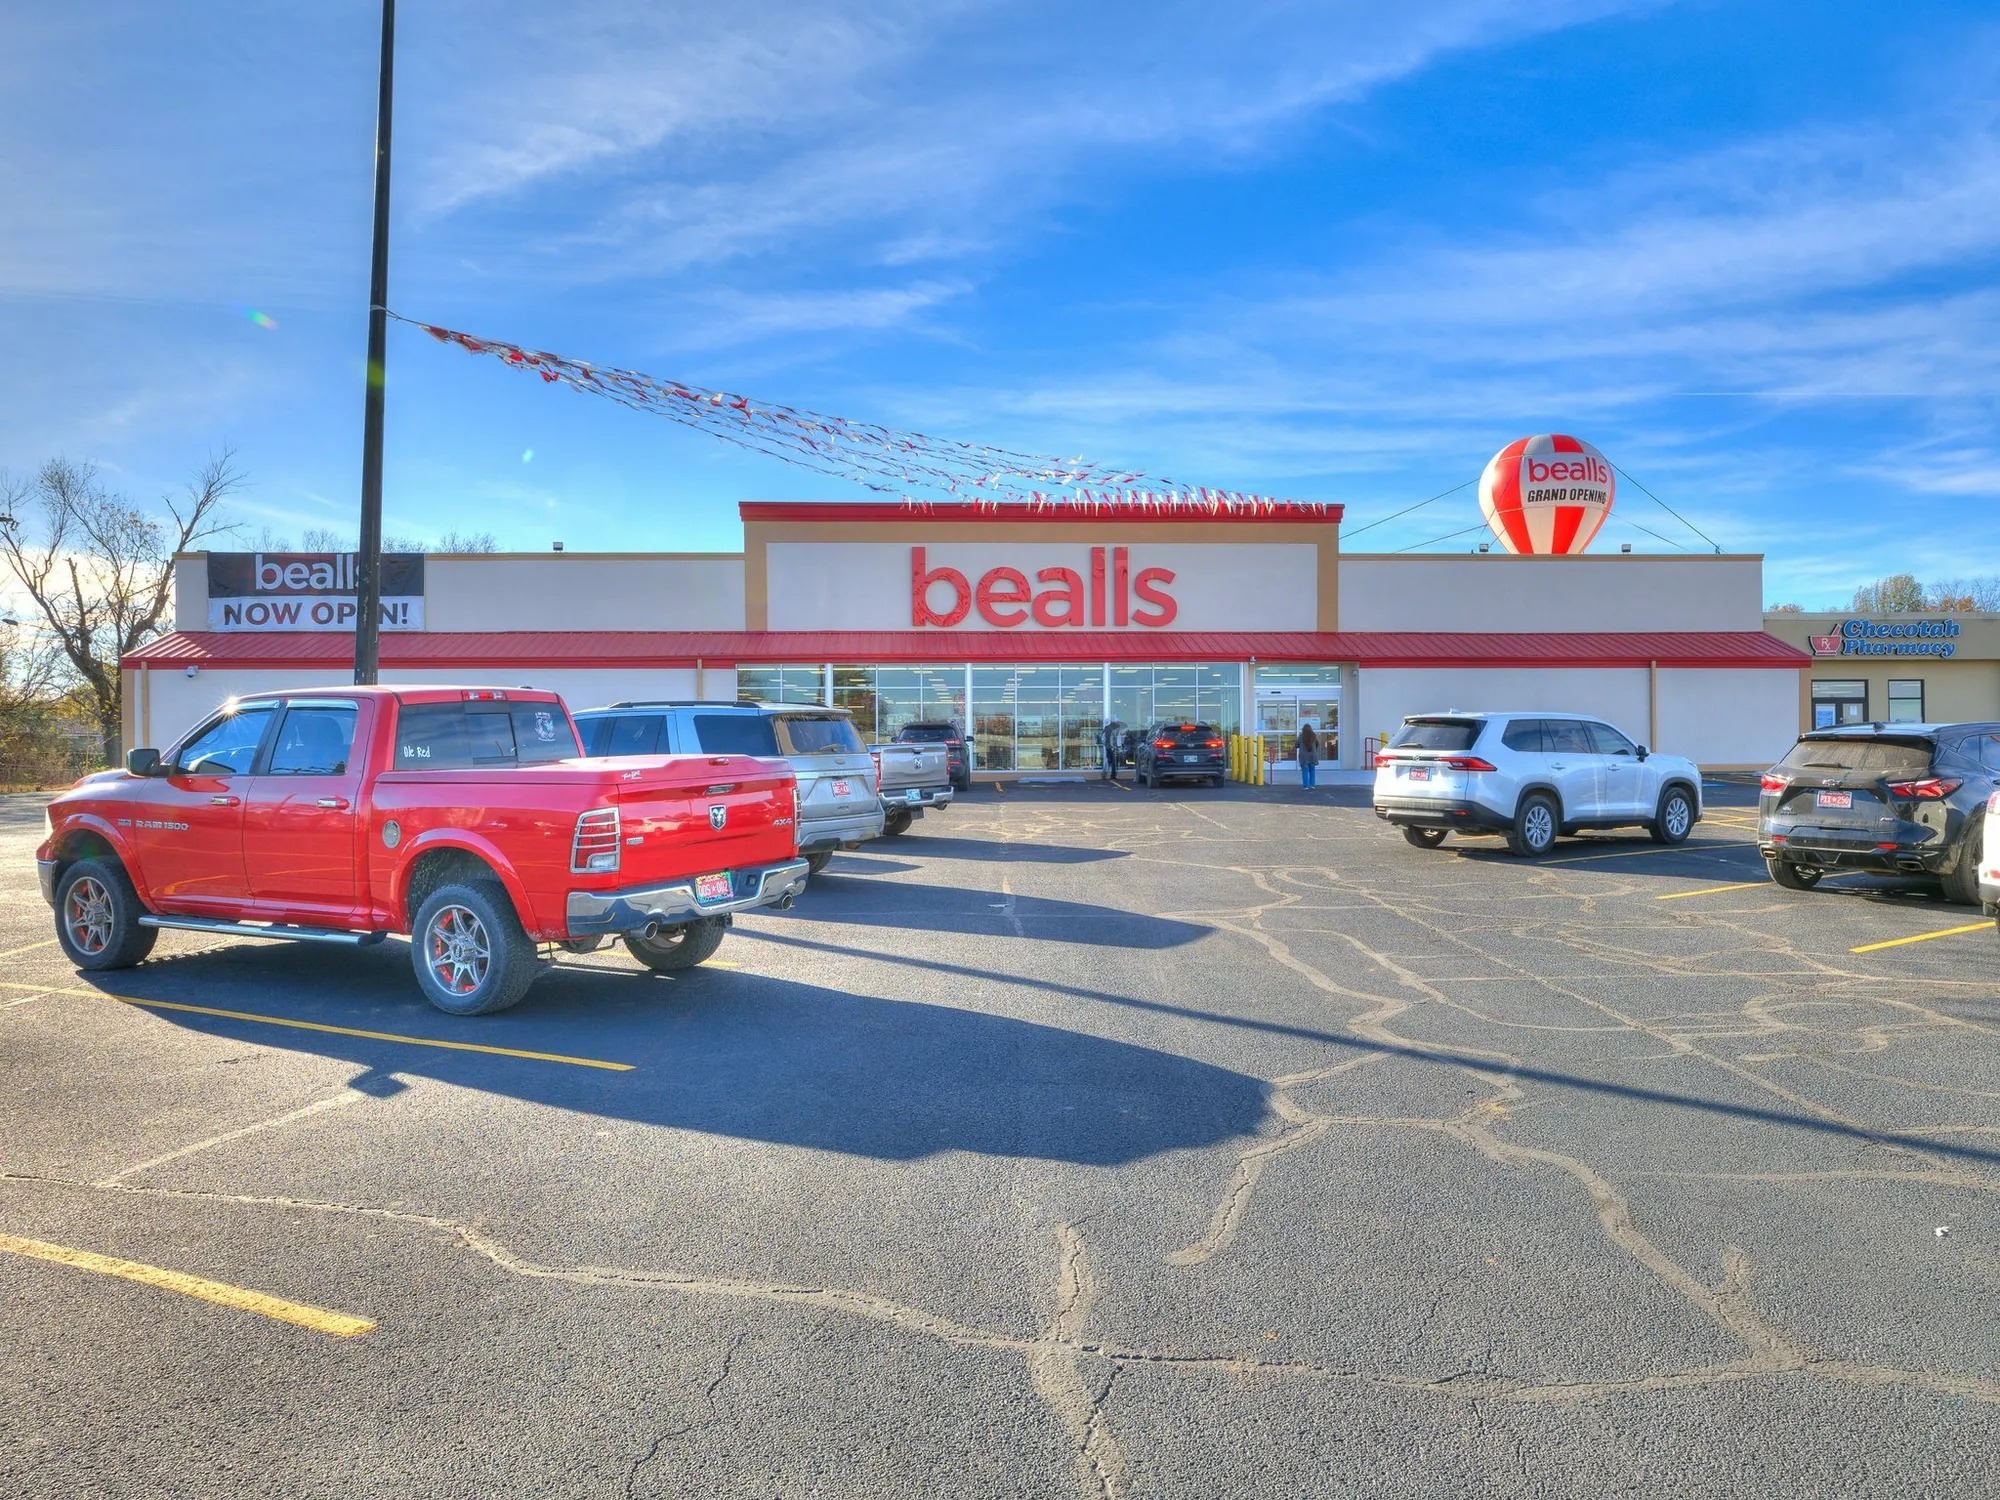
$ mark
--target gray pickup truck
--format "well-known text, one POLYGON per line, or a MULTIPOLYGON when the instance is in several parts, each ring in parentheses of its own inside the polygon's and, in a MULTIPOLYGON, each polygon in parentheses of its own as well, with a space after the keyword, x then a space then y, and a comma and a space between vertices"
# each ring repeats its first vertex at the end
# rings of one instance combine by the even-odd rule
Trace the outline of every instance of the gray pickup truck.
POLYGON ((939 744, 888 742, 869 747, 878 768, 880 796, 885 816, 884 834, 893 837, 907 832, 912 821, 930 810, 941 810, 950 805, 954 795, 946 746, 939 744))
POLYGON ((885 833, 885 809, 877 788, 877 764, 860 739, 846 710, 820 706, 707 701, 624 702, 572 714, 587 755, 680 754, 743 754, 785 759, 797 777, 799 797, 798 848, 815 874, 840 850, 854 848, 885 833))

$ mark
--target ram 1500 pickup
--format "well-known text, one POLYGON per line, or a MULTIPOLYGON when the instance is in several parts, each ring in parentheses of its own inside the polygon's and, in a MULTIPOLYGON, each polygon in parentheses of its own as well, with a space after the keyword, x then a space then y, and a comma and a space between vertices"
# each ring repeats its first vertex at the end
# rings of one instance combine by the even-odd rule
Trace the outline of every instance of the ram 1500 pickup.
POLYGON ((407 933, 419 986, 433 1005, 457 1016, 499 1011, 517 1002, 541 968, 540 944, 586 952, 616 935, 641 962, 659 971, 687 968, 711 956, 738 910, 790 903, 805 887, 808 865, 797 853, 797 781, 782 761, 727 754, 584 758, 562 699, 529 689, 352 687, 266 693, 234 699, 167 751, 132 750, 125 771, 91 776, 52 802, 37 865, 62 948, 81 969, 120 969, 144 959, 162 928, 357 945, 407 933))
POLYGON ((925 810, 942 810, 950 805, 954 795, 945 745, 894 741, 869 747, 875 763, 877 788, 884 811, 884 836, 895 837, 907 832, 913 819, 923 816, 925 810))

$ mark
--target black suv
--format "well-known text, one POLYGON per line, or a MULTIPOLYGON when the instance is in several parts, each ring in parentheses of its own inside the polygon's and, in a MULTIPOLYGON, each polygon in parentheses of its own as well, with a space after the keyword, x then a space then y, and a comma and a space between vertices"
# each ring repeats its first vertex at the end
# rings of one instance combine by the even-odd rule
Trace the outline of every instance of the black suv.
POLYGON ((1226 742, 1218 728, 1207 724, 1183 722, 1156 724, 1137 741, 1134 757, 1135 775, 1142 784, 1156 788, 1169 778, 1188 778, 1207 781, 1218 787, 1224 784, 1227 775, 1226 742))
POLYGON ((900 743, 942 743, 946 746, 948 775, 955 792, 969 792, 971 788, 970 760, 967 745, 962 732, 956 724, 948 721, 914 721, 903 725, 894 738, 900 743))
POLYGON ((1923 875, 1939 878, 1950 900, 1978 903, 1978 872, 1985 804, 2000 778, 2000 723, 1883 725, 1879 723, 1808 732, 1761 780, 1757 839, 1772 878, 1787 889, 1810 890, 1830 871, 1849 870, 1923 875))

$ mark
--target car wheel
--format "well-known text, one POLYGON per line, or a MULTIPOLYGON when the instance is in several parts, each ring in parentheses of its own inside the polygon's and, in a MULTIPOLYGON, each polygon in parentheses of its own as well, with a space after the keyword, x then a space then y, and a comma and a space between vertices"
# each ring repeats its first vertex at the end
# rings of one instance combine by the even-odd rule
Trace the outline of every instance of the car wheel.
POLYGON ((124 869, 114 860, 82 860, 68 868, 58 886, 55 912, 58 940, 67 957, 81 970, 100 971, 131 967, 146 958, 157 940, 158 930, 138 923, 144 910, 124 869))
POLYGON ((1978 877, 1983 851, 1983 822, 1976 815, 1969 832, 1960 844, 1958 861, 1943 877, 1944 892, 1948 899, 1958 904, 1979 905, 1981 901, 1978 877))
POLYGON ((807 853, 803 856, 807 861, 809 875, 817 875, 826 868, 832 857, 832 851, 821 850, 807 853))
POLYGON ((518 1003, 540 971, 535 942, 526 934, 504 890, 495 883, 480 881, 438 887, 420 906, 412 929, 412 959, 420 987, 432 1006, 458 1017, 502 1011, 518 1003))
POLYGON ((1402 833, 1407 842, 1416 847, 1428 849, 1434 849, 1442 845, 1447 836, 1447 830, 1403 826, 1402 833))
POLYGON ((1767 857, 1765 861, 1770 878, 1780 886, 1791 890, 1810 891, 1820 882, 1824 872, 1816 867, 1799 866, 1783 859, 1767 857))
POLYGON ((1678 845, 1686 840, 1693 826, 1694 812, 1691 799, 1686 791, 1679 787, 1671 787, 1663 794, 1655 819, 1648 827, 1653 841, 1663 845, 1678 845))
POLYGON ((1558 810, 1553 800, 1544 793, 1530 793, 1520 804, 1512 827, 1507 834, 1508 846, 1514 854, 1525 857, 1538 857, 1548 852, 1555 842, 1559 829, 1558 810))
POLYGON ((633 957, 655 972, 670 972, 691 968, 711 957, 718 950, 728 926, 722 918, 708 918, 692 922, 676 929, 662 930, 650 939, 641 933, 627 933, 622 940, 633 957))
POLYGON ((912 821, 912 816, 909 811, 900 809, 888 813, 885 818, 883 837, 898 837, 908 832, 912 821))

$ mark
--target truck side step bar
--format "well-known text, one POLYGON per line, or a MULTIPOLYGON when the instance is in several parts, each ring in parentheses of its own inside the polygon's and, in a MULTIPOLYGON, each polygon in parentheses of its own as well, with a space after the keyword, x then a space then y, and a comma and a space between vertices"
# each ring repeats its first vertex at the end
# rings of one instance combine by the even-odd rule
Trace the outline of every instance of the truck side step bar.
POLYGON ((161 916, 144 913, 138 919, 140 925, 154 928, 184 930, 231 936, 313 942, 356 947, 380 944, 386 935, 380 932, 357 932, 286 925, 240 923, 194 916, 161 916))

